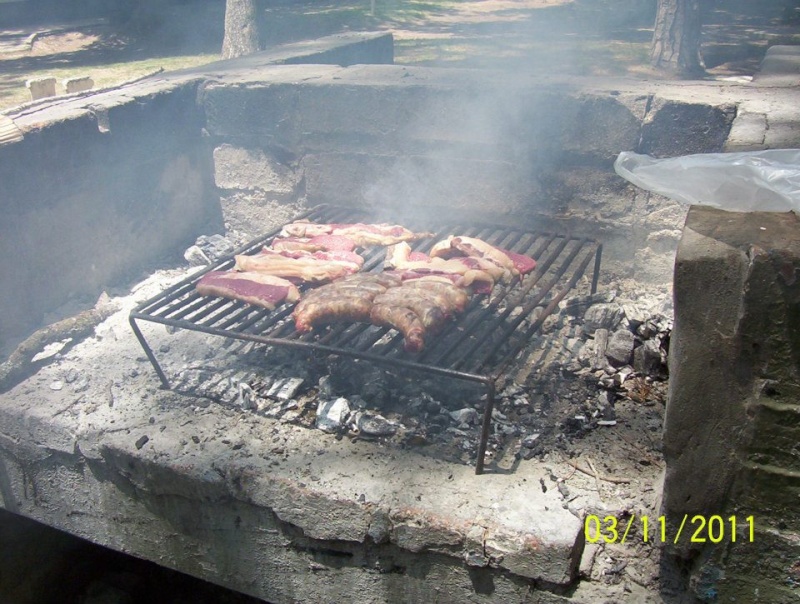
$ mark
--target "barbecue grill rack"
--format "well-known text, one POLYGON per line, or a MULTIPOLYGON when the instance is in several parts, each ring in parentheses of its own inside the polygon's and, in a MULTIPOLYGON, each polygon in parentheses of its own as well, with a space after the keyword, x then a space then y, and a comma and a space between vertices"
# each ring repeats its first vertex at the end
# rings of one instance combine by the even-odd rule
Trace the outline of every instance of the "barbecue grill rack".
MULTIPOLYGON (((323 353, 362 359, 379 365, 412 370, 480 383, 486 387, 487 398, 476 462, 476 474, 482 473, 498 381, 565 296, 574 287, 593 261, 591 293, 596 291, 603 246, 594 240, 496 225, 453 224, 427 224, 420 228, 406 222, 404 226, 421 231, 432 231, 436 236, 409 243, 415 251, 427 252, 434 243, 450 235, 477 237, 497 246, 532 257, 538 262, 535 270, 513 285, 497 284, 490 296, 473 295, 466 311, 436 335, 426 339, 425 349, 416 355, 403 351, 403 336, 394 330, 358 323, 340 323, 302 335, 295 330, 291 314, 294 306, 284 304, 271 311, 237 301, 199 295, 194 288, 200 278, 211 270, 233 269, 235 254, 256 254, 277 235, 280 229, 253 240, 232 254, 140 304, 130 314, 130 324, 165 389, 172 386, 137 324, 141 320, 218 336, 274 346, 301 348, 323 353)), ((362 210, 332 206, 319 206, 297 218, 319 223, 371 222, 369 213, 362 210)), ((384 247, 371 247, 359 252, 366 258, 362 271, 382 271, 385 254, 384 247)))

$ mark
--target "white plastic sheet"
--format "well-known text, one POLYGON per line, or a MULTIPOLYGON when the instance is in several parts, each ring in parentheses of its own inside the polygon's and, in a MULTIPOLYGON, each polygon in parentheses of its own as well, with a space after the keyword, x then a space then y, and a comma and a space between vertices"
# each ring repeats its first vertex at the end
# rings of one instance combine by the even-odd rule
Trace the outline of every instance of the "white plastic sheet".
POLYGON ((800 148, 750 152, 702 154, 663 159, 655 159, 649 156, 628 152, 621 152, 614 165, 617 174, 641 188, 669 197, 682 203, 717 207, 725 210, 743 212, 753 211, 800 212, 800 148))

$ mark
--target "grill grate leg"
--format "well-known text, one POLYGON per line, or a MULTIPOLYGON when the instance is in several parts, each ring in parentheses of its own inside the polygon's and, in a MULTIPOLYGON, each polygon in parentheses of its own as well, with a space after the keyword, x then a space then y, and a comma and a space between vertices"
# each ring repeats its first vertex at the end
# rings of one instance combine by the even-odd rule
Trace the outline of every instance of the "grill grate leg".
POLYGON ((150 361, 160 380, 163 388, 169 390, 171 387, 169 380, 158 362, 151 348, 144 337, 135 321, 135 317, 130 315, 129 322, 133 331, 144 351, 147 357, 150 361))
POLYGON ((490 379, 485 382, 487 389, 487 399, 483 419, 481 434, 477 454, 475 473, 477 475, 483 474, 485 462, 485 454, 487 446, 493 410, 495 402, 495 379, 490 379))

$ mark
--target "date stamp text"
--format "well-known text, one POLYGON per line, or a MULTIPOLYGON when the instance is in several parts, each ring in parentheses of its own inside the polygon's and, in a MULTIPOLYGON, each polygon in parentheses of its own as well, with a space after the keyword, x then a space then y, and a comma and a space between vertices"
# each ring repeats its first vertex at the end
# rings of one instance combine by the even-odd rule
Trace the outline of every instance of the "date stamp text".
POLYGON ((684 515, 676 529, 669 524, 665 516, 650 517, 646 515, 638 516, 634 515, 621 519, 611 515, 603 517, 591 514, 586 516, 584 523, 584 534, 587 542, 592 543, 604 542, 610 544, 617 543, 621 544, 634 539, 648 542, 677 544, 687 540, 692 543, 719 543, 725 540, 732 542, 741 541, 754 542, 754 515, 741 519, 733 515, 726 518, 719 515, 684 515))

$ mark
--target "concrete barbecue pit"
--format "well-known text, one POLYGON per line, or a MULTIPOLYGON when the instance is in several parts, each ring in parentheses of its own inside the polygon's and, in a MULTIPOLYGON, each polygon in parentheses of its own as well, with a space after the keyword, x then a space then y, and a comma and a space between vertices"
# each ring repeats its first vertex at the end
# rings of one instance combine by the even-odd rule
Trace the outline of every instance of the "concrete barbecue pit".
MULTIPOLYGON (((108 546, 272 602, 327 601, 556 602, 659 601, 658 591, 679 599, 689 588, 651 539, 611 543, 584 529, 585 517, 628 519, 660 515, 662 474, 667 471, 665 504, 679 518, 685 494, 669 482, 671 468, 699 483, 674 447, 663 463, 660 438, 666 388, 664 363, 671 336, 671 272, 687 209, 627 185, 610 171, 619 150, 644 150, 664 156, 754 144, 737 117, 768 111, 770 105, 746 85, 727 93, 702 83, 662 86, 627 81, 533 81, 471 70, 412 69, 388 64, 342 66, 357 48, 358 62, 387 61, 385 35, 315 40, 313 65, 287 65, 291 49, 214 66, 206 71, 162 75, 119 89, 38 105, 9 114, 25 139, 0 146, 0 170, 9 206, 0 245, 25 260, 5 268, 0 331, 8 351, 39 325, 73 314, 63 303, 108 294, 112 308, 82 341, 54 342, 35 363, 32 374, 0 396, 0 491, 4 508, 108 546), (500 391, 486 474, 473 475, 481 398, 438 383, 396 374, 379 383, 361 364, 328 361, 147 323, 141 327, 176 386, 163 391, 127 321, 133 307, 195 271, 181 256, 189 248, 192 262, 268 231, 320 202, 371 210, 399 201, 407 216, 464 220, 490 206, 500 222, 596 238, 605 245, 598 292, 592 297, 588 275, 533 336, 515 378, 500 391), (318 419, 338 419, 330 433, 318 419)), ((695 212, 683 241, 681 290, 703 293, 701 263, 710 240, 720 245, 716 258, 746 258, 749 242, 784 260, 786 314, 793 316, 796 221, 784 216, 764 227, 783 233, 769 245, 740 222, 724 233, 706 227, 707 215, 695 212)), ((783 586, 763 585, 746 568, 755 557, 770 555, 764 545, 735 550, 737 575, 724 576, 724 550, 669 551, 680 560, 703 560, 691 588, 786 594, 783 586)), ((778 520, 759 507, 757 489, 744 500, 758 518, 757 538, 795 554, 791 540, 774 532, 778 520)), ((772 471, 765 467, 735 466, 717 485, 719 494, 748 471, 772 471)), ((732 514, 737 500, 716 499, 692 512, 732 514)), ((791 362, 778 376, 780 397, 792 396, 791 362)), ((693 342, 704 342, 702 320, 683 324, 693 342)), ((748 330, 766 304, 750 297, 748 330)), ((758 454, 742 439, 734 451, 758 454)), ((742 289, 728 287, 731 309, 742 289)), ((688 316, 676 297, 676 315, 688 316)))

